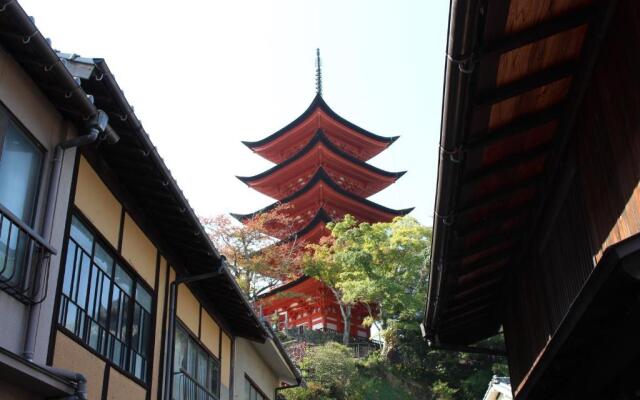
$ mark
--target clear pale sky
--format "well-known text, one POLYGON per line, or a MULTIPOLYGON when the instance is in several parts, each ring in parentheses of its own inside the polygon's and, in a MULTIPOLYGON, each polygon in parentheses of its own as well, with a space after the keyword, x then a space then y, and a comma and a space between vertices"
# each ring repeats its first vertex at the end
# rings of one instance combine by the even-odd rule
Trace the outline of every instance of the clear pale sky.
POLYGON ((21 0, 20 3, 57 50, 105 59, 157 148, 196 212, 202 216, 230 212, 249 213, 274 201, 247 187, 236 179, 236 175, 254 175, 272 166, 239 142, 261 139, 288 124, 305 110, 315 95, 315 48, 320 47, 323 63, 323 97, 338 114, 369 131, 385 136, 401 135, 400 139, 370 163, 389 171, 409 170, 398 182, 369 199, 391 208, 417 207, 412 214, 424 224, 431 225, 435 190, 448 7, 448 1, 418 0, 255 0, 171 1, 21 0))

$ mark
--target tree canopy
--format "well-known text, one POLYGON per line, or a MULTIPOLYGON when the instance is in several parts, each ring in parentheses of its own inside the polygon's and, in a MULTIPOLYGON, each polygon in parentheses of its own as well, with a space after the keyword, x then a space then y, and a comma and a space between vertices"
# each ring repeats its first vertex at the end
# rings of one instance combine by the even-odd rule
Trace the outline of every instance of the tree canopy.
POLYGON ((227 258, 232 273, 249 298, 254 299, 260 294, 279 284, 283 281, 298 276, 301 272, 299 258, 304 245, 293 236, 297 222, 296 217, 291 216, 286 205, 282 205, 269 211, 257 214, 241 223, 232 219, 227 215, 220 215, 213 217, 200 218, 212 241, 223 255, 227 258))
MULTIPOLYGON (((502 359, 493 356, 436 350, 429 348, 421 335, 419 324, 422 320, 427 290, 431 241, 431 229, 423 226, 411 217, 399 217, 388 223, 358 223, 353 217, 347 216, 342 220, 329 225, 331 236, 318 245, 309 246, 313 250, 304 256, 303 263, 305 272, 323 281, 334 289, 339 302, 347 306, 362 302, 374 306, 372 315, 380 324, 379 328, 384 339, 384 349, 363 362, 356 363, 360 378, 352 380, 352 390, 343 397, 332 397, 340 399, 377 398, 380 388, 393 388, 395 394, 380 398, 404 398, 450 400, 481 398, 493 373, 508 376, 508 371, 502 359), (411 395, 397 395, 403 391, 411 395)), ((299 390, 296 399, 316 399, 311 391, 299 390)), ((503 338, 493 338, 487 346, 500 346, 503 338)), ((316 383, 310 374, 311 388, 316 383)), ((306 357, 315 357, 312 353, 306 357)))
POLYGON ((307 246, 311 251, 306 253, 303 259, 305 273, 322 281, 333 291, 339 304, 348 311, 349 307, 359 303, 369 307, 371 316, 369 322, 380 321, 384 330, 390 320, 405 317, 414 318, 420 312, 426 291, 427 270, 426 265, 430 249, 430 228, 424 227, 411 217, 399 217, 388 223, 359 223, 351 216, 347 215, 340 221, 327 225, 332 235, 317 245, 307 246))

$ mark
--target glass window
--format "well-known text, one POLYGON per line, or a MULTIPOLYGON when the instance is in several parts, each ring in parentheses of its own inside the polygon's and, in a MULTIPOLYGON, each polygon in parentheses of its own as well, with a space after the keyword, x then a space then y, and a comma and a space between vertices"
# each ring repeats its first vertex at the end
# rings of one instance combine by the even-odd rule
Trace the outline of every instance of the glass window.
POLYGON ((193 338, 181 327, 177 325, 176 330, 174 351, 173 394, 173 400, 188 400, 192 399, 205 400, 217 400, 219 395, 219 386, 220 372, 219 361, 213 357, 193 338))
MULTIPOLYGON (((43 160, 43 153, 27 135, 11 118, 5 109, 0 106, 0 204, 24 223, 33 226, 33 219, 43 160)), ((8 219, 3 217, 0 221, 0 279, 5 282, 17 282, 22 277, 28 257, 27 246, 28 239, 26 234, 20 232, 14 224, 8 219)))
POLYGON ((4 109, 0 108, 0 129, 2 129, 0 143, 0 202, 10 211, 27 224, 32 224, 32 220, 43 159, 43 155, 39 148, 31 141, 16 123, 11 120, 4 109))
POLYGON ((149 291, 123 267, 115 262, 116 256, 99 242, 89 228, 74 216, 68 241, 62 290, 62 299, 58 318, 60 325, 70 331, 86 344, 124 370, 143 381, 148 381, 148 360, 150 353, 152 325, 152 297, 149 291))

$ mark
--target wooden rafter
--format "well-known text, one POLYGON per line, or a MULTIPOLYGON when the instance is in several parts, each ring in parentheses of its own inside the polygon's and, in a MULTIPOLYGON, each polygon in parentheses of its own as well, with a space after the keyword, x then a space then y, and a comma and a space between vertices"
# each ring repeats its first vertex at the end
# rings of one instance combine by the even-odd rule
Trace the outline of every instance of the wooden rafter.
POLYGON ((555 18, 553 18, 522 31, 496 40, 486 45, 481 52, 481 57, 488 57, 507 52, 518 48, 590 22, 590 21, 597 11, 597 7, 592 6, 555 18))

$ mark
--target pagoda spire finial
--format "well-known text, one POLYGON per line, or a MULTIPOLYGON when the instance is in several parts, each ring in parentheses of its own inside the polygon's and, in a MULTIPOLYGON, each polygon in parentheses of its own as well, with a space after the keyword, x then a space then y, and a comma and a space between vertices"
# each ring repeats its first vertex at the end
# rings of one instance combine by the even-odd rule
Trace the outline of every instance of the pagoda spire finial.
POLYGON ((321 66, 320 51, 318 47, 316 50, 316 57, 317 55, 316 62, 316 91, 317 95, 322 96, 322 75, 321 66))

